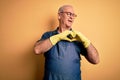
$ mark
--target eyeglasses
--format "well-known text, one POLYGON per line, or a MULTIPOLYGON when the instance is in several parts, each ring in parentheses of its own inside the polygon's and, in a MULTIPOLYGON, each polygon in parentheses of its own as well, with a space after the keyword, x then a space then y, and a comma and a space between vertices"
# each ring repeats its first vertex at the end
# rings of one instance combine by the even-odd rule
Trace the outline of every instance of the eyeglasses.
POLYGON ((66 13, 68 17, 72 17, 70 16, 74 17, 77 17, 77 15, 73 13, 69 12, 59 12, 62 13, 66 13))

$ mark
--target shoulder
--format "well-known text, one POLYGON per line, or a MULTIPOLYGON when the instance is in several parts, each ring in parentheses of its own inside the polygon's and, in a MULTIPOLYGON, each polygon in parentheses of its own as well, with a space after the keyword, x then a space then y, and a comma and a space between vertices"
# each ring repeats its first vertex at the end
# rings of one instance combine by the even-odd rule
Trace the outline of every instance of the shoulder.
POLYGON ((57 33, 56 30, 52 30, 54 31, 47 31, 42 35, 42 39, 46 39, 56 34, 57 33))
POLYGON ((50 31, 47 31, 42 35, 51 36, 53 35, 56 34, 56 31, 54 30, 50 31))

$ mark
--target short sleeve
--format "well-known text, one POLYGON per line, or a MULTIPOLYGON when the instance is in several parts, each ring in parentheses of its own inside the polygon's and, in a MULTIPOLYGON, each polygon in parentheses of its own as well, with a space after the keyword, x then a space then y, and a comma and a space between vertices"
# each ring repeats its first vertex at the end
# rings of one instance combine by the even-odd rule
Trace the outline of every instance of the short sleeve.
POLYGON ((45 32, 42 36, 37 42, 43 40, 47 39, 53 35, 54 35, 55 31, 47 31, 49 32, 45 32))
POLYGON ((44 40, 50 37, 49 33, 47 32, 45 33, 44 33, 40 39, 40 40, 44 40))

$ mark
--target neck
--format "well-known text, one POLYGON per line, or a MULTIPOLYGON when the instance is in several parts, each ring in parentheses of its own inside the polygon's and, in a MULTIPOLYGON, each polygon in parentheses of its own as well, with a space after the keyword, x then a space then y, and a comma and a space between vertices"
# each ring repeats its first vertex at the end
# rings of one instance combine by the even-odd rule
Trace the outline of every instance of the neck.
POLYGON ((60 26, 59 27, 58 32, 60 33, 66 30, 70 30, 71 28, 72 27, 60 26))

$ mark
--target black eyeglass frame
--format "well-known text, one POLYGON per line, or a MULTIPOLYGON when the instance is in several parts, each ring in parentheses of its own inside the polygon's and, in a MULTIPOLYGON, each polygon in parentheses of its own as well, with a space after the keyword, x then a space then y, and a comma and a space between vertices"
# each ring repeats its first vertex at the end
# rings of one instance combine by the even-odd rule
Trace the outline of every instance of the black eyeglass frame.
POLYGON ((76 17, 78 16, 74 13, 68 12, 59 12, 62 13, 66 13, 68 17, 69 16, 70 17, 71 16, 76 17))

